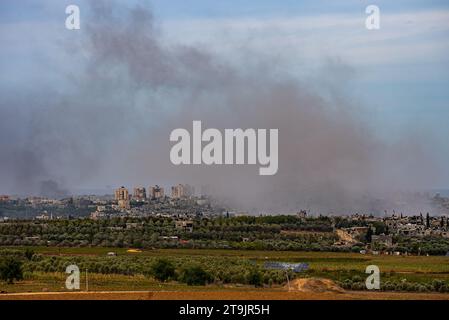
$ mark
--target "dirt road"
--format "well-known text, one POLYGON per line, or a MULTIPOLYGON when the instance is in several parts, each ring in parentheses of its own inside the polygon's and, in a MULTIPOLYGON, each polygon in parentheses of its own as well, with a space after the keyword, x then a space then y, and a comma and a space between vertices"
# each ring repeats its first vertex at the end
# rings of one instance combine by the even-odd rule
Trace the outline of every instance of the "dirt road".
POLYGON ((353 291, 341 293, 331 293, 327 292, 323 293, 295 292, 270 291, 232 292, 227 291, 223 292, 185 292, 163 291, 109 291, 105 292, 54 292, 30 293, 0 294, 0 300, 354 300, 445 300, 449 300, 449 294, 430 293, 372 292, 363 292, 353 291))

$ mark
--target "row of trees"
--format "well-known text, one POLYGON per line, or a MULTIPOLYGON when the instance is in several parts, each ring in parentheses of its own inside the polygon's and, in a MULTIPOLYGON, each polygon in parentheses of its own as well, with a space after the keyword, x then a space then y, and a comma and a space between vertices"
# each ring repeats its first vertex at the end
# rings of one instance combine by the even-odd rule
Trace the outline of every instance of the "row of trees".
POLYGON ((333 233, 321 231, 331 228, 329 218, 311 218, 304 220, 294 216, 267 216, 265 217, 248 217, 204 219, 194 219, 193 233, 176 228, 174 219, 154 217, 139 219, 126 218, 94 221, 87 219, 52 221, 16 221, 5 224, 0 224, 0 245, 9 246, 90 246, 117 247, 158 248, 222 248, 284 250, 319 250, 323 248, 332 250, 332 245, 337 239, 333 233), (314 232, 301 232, 304 230, 311 230, 314 232))
POLYGON ((156 279, 163 282, 171 280, 178 280, 189 285, 205 285, 210 282, 211 282, 213 278, 211 274, 206 271, 199 265, 191 265, 183 267, 181 270, 177 270, 175 265, 170 260, 164 259, 159 259, 152 265, 150 270, 150 274, 156 279))
MULTIPOLYGON (((63 273, 68 265, 75 264, 82 270, 87 269, 92 273, 102 274, 143 275, 150 277, 162 282, 176 281, 190 285, 200 286, 210 284, 243 284, 257 286, 283 285, 286 281, 285 271, 264 269, 261 263, 237 257, 228 257, 192 256, 168 256, 163 258, 147 256, 117 256, 113 257, 85 256, 45 256, 36 254, 31 250, 24 251, 20 250, 5 249, 0 251, 0 280, 9 283, 22 280, 36 272, 52 273, 59 272, 63 273)), ((381 290, 390 291, 439 292, 449 292, 449 282, 441 280, 422 278, 412 281, 408 281, 391 273, 382 275, 381 290)), ((334 279, 344 288, 350 290, 366 290, 365 275, 362 271, 350 270, 337 271, 316 270, 312 269, 300 274, 304 276, 319 277, 328 277, 334 279)), ((290 280, 299 275, 289 271, 288 273, 290 280)))
MULTIPOLYGON (((413 282, 399 281, 388 281, 380 283, 380 289, 383 291, 398 291, 421 292, 438 292, 445 293, 449 292, 449 284, 444 281, 440 280, 433 280, 432 282, 426 283, 413 282)), ((339 282, 340 286, 345 289, 350 290, 366 290, 366 286, 365 282, 361 281, 354 281, 350 279, 346 279, 345 281, 339 282)))
MULTIPOLYGON (((118 218, 94 221, 89 219, 46 221, 32 221, 28 220, 0 223, 0 246, 32 246, 85 247, 93 246, 106 247, 167 248, 196 248, 262 250, 330 251, 357 252, 364 248, 366 243, 370 243, 373 234, 389 232, 382 221, 374 222, 368 233, 357 246, 349 247, 334 245, 338 239, 335 233, 326 231, 332 228, 333 222, 336 228, 358 225, 366 227, 367 221, 350 221, 342 217, 332 218, 326 217, 308 218, 282 216, 264 216, 258 217, 250 216, 229 218, 221 217, 210 219, 197 219, 193 221, 193 232, 177 229, 174 219, 158 217, 142 218, 118 218)), ((394 251, 407 252, 414 254, 442 255, 449 251, 449 239, 438 237, 417 238, 401 236, 395 236, 393 240, 395 244, 394 251)), ((381 250, 388 249, 381 244, 376 244, 372 249, 381 250)))
POLYGON ((285 280, 285 272, 277 270, 264 270, 262 266, 238 257, 216 257, 212 258, 205 256, 182 256, 159 258, 148 256, 117 256, 113 257, 101 256, 49 256, 36 254, 26 251, 6 249, 0 251, 0 260, 1 270, 5 276, 1 278, 5 281, 21 280, 26 275, 30 275, 36 272, 50 273, 59 272, 64 273, 68 265, 75 264, 82 270, 87 269, 92 273, 105 274, 118 274, 131 276, 136 275, 144 275, 152 277, 160 281, 177 281, 192 285, 204 285, 209 283, 220 284, 247 284, 259 286, 264 285, 283 284, 285 280))

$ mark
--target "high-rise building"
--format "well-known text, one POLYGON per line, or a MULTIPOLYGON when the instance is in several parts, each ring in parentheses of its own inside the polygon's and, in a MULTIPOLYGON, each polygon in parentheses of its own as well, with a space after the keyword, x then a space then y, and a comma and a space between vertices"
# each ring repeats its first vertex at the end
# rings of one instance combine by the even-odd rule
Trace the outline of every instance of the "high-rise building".
POLYGON ((190 197, 194 195, 194 187, 187 184, 183 185, 182 184, 178 184, 178 185, 172 187, 172 198, 178 199, 181 198, 186 198, 190 197))
POLYGON ((123 209, 130 209, 130 201, 128 189, 127 189, 123 186, 118 189, 115 190, 115 199, 118 203, 119 207, 123 209))
POLYGON ((129 194, 128 189, 127 189, 123 186, 115 190, 115 200, 122 200, 129 199, 129 194))
POLYGON ((137 201, 144 201, 146 198, 146 189, 143 187, 135 187, 133 193, 133 199, 137 201))
POLYGON ((152 199, 156 199, 163 198, 165 194, 164 193, 164 188, 157 185, 153 187, 150 187, 149 190, 149 197, 152 199))

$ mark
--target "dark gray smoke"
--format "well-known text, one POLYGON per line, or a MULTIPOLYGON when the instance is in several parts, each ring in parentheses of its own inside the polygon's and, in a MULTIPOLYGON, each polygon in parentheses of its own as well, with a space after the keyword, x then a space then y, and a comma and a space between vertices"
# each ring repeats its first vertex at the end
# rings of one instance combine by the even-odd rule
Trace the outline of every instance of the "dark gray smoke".
POLYGON ((51 180, 48 180, 41 182, 39 194, 45 197, 51 198, 54 199, 60 199, 65 197, 68 195, 68 191, 60 188, 59 184, 56 182, 51 180))
MULTIPOLYGON (((109 1, 91 1, 90 17, 83 22, 81 46, 69 46, 75 60, 82 58, 82 70, 66 74, 70 90, 47 89, 22 95, 1 95, 0 142, 0 171, 1 191, 15 193, 67 194, 57 183, 65 183, 69 188, 78 185, 137 185, 189 183, 198 186, 211 184, 215 196, 236 207, 248 210, 285 212, 306 209, 327 213, 356 212, 378 212, 398 206, 393 200, 399 191, 406 191, 432 185, 438 178, 438 165, 423 136, 410 132, 390 143, 377 139, 365 123, 361 109, 352 102, 345 83, 350 83, 353 73, 351 68, 333 59, 323 71, 325 87, 278 72, 275 62, 253 56, 247 58, 252 63, 235 65, 198 47, 166 45, 159 32, 150 9, 144 5, 128 8, 109 1), (204 127, 225 128, 279 128, 279 172, 273 177, 258 177, 258 166, 206 166, 175 167, 169 161, 169 134, 173 129, 182 127, 191 130, 192 120, 202 120, 204 127)), ((427 204, 407 202, 411 211, 427 204)))

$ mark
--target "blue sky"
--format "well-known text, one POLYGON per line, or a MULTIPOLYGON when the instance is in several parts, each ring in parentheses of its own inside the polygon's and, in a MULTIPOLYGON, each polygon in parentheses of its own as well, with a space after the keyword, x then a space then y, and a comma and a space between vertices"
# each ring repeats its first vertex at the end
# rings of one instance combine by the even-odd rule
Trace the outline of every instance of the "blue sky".
POLYGON ((434 1, 412 0, 389 1, 387 0, 374 1, 360 0, 350 0, 342 1, 322 0, 318 1, 310 0, 301 1, 293 0, 273 1, 275 0, 252 0, 240 1, 236 0, 222 1, 196 0, 189 1, 175 0, 170 1, 158 0, 151 1, 155 8, 165 17, 182 17, 186 18, 193 17, 211 17, 215 18, 224 17, 233 17, 252 16, 267 17, 275 15, 310 15, 332 13, 357 13, 365 10, 367 5, 374 4, 391 12, 401 12, 410 10, 437 9, 448 8, 449 4, 445 0, 434 1))
MULTIPOLYGON (((222 1, 194 0, 190 1, 172 0, 154 0, 149 2, 164 32, 174 41, 199 41, 205 43, 217 33, 232 25, 234 34, 228 37, 234 41, 245 41, 249 30, 256 22, 260 22, 254 41, 255 46, 263 42, 279 39, 284 44, 297 34, 298 38, 304 37, 308 39, 310 54, 304 58, 320 53, 318 49, 332 50, 331 45, 345 38, 347 48, 335 48, 335 52, 328 52, 350 64, 355 60, 362 60, 366 54, 366 62, 356 61, 354 66, 367 75, 358 80, 360 92, 369 92, 368 87, 374 86, 384 94, 379 95, 388 105, 393 104, 401 105, 426 101, 436 111, 444 111, 449 95, 445 89, 449 83, 449 58, 445 58, 448 46, 449 34, 448 23, 441 22, 448 17, 443 14, 440 20, 433 23, 429 22, 434 13, 449 13, 449 2, 445 1, 345 1, 338 4, 334 1, 295 1, 291 0, 277 1, 270 0, 222 1), (368 32, 362 28, 356 29, 357 23, 363 27, 365 6, 373 3, 381 8, 381 30, 368 32), (335 20, 335 27, 321 28, 313 19, 323 17, 335 20), (283 20, 291 24, 276 29, 277 35, 269 34, 263 27, 264 22, 270 28, 283 20), (358 21, 353 24, 339 26, 345 19, 358 21), (319 41, 324 32, 328 47, 323 48, 324 42, 319 41), (312 21, 305 30, 300 21, 312 21), (404 73, 404 66, 414 77, 404 73), (191 32, 187 34, 181 33, 190 28, 191 32), (405 14, 409 14, 410 18, 400 16, 405 14), (421 26, 420 19, 426 19, 421 26), (175 34, 181 34, 178 39, 175 34), (363 42, 359 37, 365 37, 363 42)), ((7 39, 9 45, 2 50, 1 66, 12 73, 22 66, 36 66, 45 56, 52 57, 51 44, 68 35, 63 29, 64 9, 67 4, 79 4, 82 10, 87 7, 83 1, 28 0, 16 1, 6 0, 0 2, 0 24, 3 30, 0 34, 3 40, 7 39), (31 33, 34 39, 28 39, 31 33), (35 44, 39 40, 42 44, 35 44)), ((303 43, 289 44, 288 48, 294 54, 303 49, 303 43)), ((10 75, 3 74, 5 79, 10 79, 10 75)), ((131 5, 137 1, 126 1, 131 5)))
MULTIPOLYGON (((381 0, 372 1, 364 0, 349 0, 336 2, 332 0, 306 0, 302 1, 292 0, 277 1, 273 0, 248 0, 244 1, 234 0, 219 1, 201 0, 184 1, 180 0, 153 0, 147 2, 153 7, 161 18, 182 18, 187 19, 203 17, 213 18, 234 17, 246 17, 250 16, 263 18, 275 16, 295 16, 344 13, 355 13, 364 12, 367 5, 373 4, 390 13, 397 13, 424 10, 441 10, 449 8, 449 3, 444 0, 399 0, 395 1, 381 0)), ((72 1, 68 0, 25 0, 19 1, 5 0, 0 3, 0 16, 3 21, 38 20, 42 19, 49 20, 58 18, 50 13, 56 13, 69 4, 83 5, 85 0, 72 1)), ((130 5, 141 2, 137 0, 125 1, 130 5)))
MULTIPOLYGON (((149 2, 167 43, 199 44, 235 63, 241 63, 245 58, 238 49, 244 46, 248 51, 276 57, 281 61, 279 67, 300 78, 311 79, 320 75, 328 59, 340 61, 354 71, 345 88, 356 101, 367 110, 367 121, 381 135, 394 139, 395 134, 403 130, 430 131, 434 140, 442 144, 441 159, 449 163, 449 144, 445 143, 449 134, 449 1, 421 1, 351 0, 337 5, 336 1, 314 0, 310 1, 240 0, 215 1, 205 0, 154 0, 149 2), (381 12, 381 30, 369 31, 364 28, 365 9, 368 4, 379 5, 381 12)), ((81 11, 81 20, 87 9, 85 1, 15 0, 1 0, 0 5, 0 40, 2 47, 0 54, 0 86, 5 90, 20 90, 24 93, 50 86, 55 90, 71 90, 64 86, 63 74, 76 71, 77 61, 68 60, 68 53, 59 47, 66 40, 76 42, 85 29, 81 28, 78 34, 64 30, 65 6, 69 4, 79 4, 81 11)), ((449 187, 449 172, 446 180, 449 187)), ((131 6, 134 1, 127 1, 131 6)))

